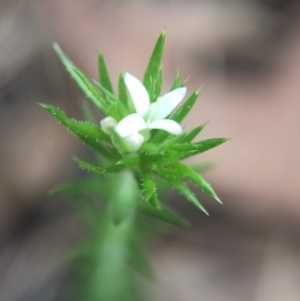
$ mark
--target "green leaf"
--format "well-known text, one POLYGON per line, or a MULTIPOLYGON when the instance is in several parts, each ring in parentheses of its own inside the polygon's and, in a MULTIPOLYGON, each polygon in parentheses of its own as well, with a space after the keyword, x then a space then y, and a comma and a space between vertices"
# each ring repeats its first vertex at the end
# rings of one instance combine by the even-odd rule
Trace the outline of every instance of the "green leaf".
POLYGON ((141 146, 140 151, 148 155, 155 155, 159 154, 163 155, 164 153, 164 148, 160 147, 161 146, 150 142, 146 142, 148 143, 145 143, 141 146))
POLYGON ((101 192, 102 188, 99 182, 99 178, 89 178, 89 179, 73 181, 63 184, 55 188, 50 191, 51 194, 76 194, 83 195, 81 194, 99 193, 101 192))
POLYGON ((105 97, 107 101, 108 106, 110 104, 114 104, 114 103, 118 104, 119 103, 119 99, 104 86, 102 84, 95 81, 92 82, 98 87, 96 88, 99 88, 105 97))
POLYGON ((108 90, 100 84, 96 82, 94 82, 97 86, 103 93, 104 94, 107 101, 107 115, 110 116, 114 117, 116 120, 120 120, 124 117, 128 115, 129 113, 127 109, 121 101, 114 95, 108 90))
POLYGON ((143 192, 144 198, 146 202, 150 201, 150 202, 154 207, 159 208, 160 208, 160 204, 157 198, 156 190, 156 186, 151 173, 148 169, 149 168, 144 168, 142 171, 142 180, 143 192), (154 198, 153 196, 154 194, 154 198))
POLYGON ((179 75, 179 72, 177 72, 176 77, 170 90, 171 91, 181 87, 185 87, 186 86, 187 78, 185 81, 181 82, 179 75))
POLYGON ((181 123, 190 111, 194 105, 196 101, 201 90, 200 88, 199 90, 195 91, 187 100, 174 114, 171 119, 179 123, 181 123))
MULTIPOLYGON (((77 75, 81 82, 80 81, 80 86, 87 98, 89 98, 94 104, 104 115, 108 115, 107 112, 106 107, 107 109, 108 104, 102 95, 95 87, 92 83, 82 72, 75 68, 73 68, 75 74, 77 74, 77 75)), ((77 83, 78 83, 79 86, 79 80, 77 83)))
POLYGON ((181 83, 179 75, 179 72, 177 72, 175 79, 171 88, 170 91, 174 90, 180 87, 181 87, 181 83))
POLYGON ((110 142, 109 136, 104 133, 101 129, 91 124, 79 121, 74 120, 70 118, 62 111, 55 107, 51 105, 39 104, 54 116, 60 122, 65 126, 74 134, 85 143, 92 148, 105 154, 107 152, 104 147, 100 144, 101 141, 110 142))
POLYGON ((169 146, 169 147, 166 151, 165 156, 156 157, 157 163, 161 165, 167 165, 180 160, 185 159, 187 158, 206 151, 220 145, 228 140, 229 139, 223 138, 215 138, 211 139, 203 140, 202 141, 195 143, 185 143, 174 145, 169 146))
POLYGON ((206 161, 202 162, 199 162, 195 164, 189 166, 193 169, 198 173, 202 173, 207 171, 211 169, 215 166, 215 163, 211 161, 206 161))
POLYGON ((151 81, 156 77, 158 73, 160 68, 160 64, 162 57, 164 45, 165 37, 165 31, 163 31, 159 37, 157 41, 154 49, 147 67, 146 72, 145 71, 143 82, 145 87, 149 92, 151 89, 151 81))
POLYGON ((190 132, 186 133, 185 134, 178 142, 181 143, 188 143, 192 142, 193 139, 203 130, 207 123, 206 123, 204 124, 203 124, 191 130, 190 132))
POLYGON ((100 93, 92 84, 89 80, 82 72, 78 70, 71 60, 66 56, 59 46, 55 43, 53 46, 58 55, 66 69, 77 84, 85 94, 87 98, 88 98, 94 103, 96 107, 106 115, 106 103, 104 99, 100 93))
POLYGON ((134 156, 130 157, 124 158, 120 160, 115 164, 119 165, 134 166, 138 166, 140 164, 141 160, 140 156, 134 156))
POLYGON ((119 99, 123 104, 126 108, 128 104, 127 89, 124 78, 125 75, 124 72, 122 72, 119 77, 118 85, 119 95, 119 99))
POLYGON ((175 144, 179 143, 180 140, 184 138, 185 134, 180 134, 182 135, 169 135, 166 139, 165 141, 160 144, 164 150, 168 149, 170 146, 175 144))
POLYGON ((82 168, 84 170, 90 171, 98 175, 104 174, 107 171, 104 168, 97 166, 88 162, 86 162, 75 157, 76 158, 72 158, 76 161, 80 168, 82 168))
POLYGON ((152 177, 151 173, 146 169, 142 171, 142 179, 143 193, 145 201, 148 202, 153 193, 155 193, 155 184, 152 177))
POLYGON ((97 123, 97 121, 93 111, 91 109, 88 102, 86 101, 81 104, 81 112, 82 110, 84 120, 92 124, 96 125, 97 123))
POLYGON ((159 210, 152 206, 144 202, 143 203, 139 203, 138 208, 139 212, 151 217, 173 225, 181 227, 185 227, 189 226, 189 222, 185 219, 179 215, 165 208, 162 208, 159 210))
POLYGON ((152 86, 153 87, 152 96, 153 101, 156 101, 160 95, 162 87, 162 68, 160 67, 158 71, 157 76, 154 78, 152 86))
POLYGON ((199 174, 194 170, 188 166, 179 162, 176 162, 169 166, 169 168, 173 173, 174 175, 187 178, 190 180, 204 192, 222 204, 222 203, 213 189, 207 181, 199 174))
POLYGON ((218 146, 229 140, 226 138, 213 138, 211 139, 207 139, 196 143, 180 144, 170 146, 169 150, 177 151, 179 155, 179 159, 183 159, 197 154, 202 153, 208 150, 218 146))
POLYGON ((100 82, 103 87, 111 93, 114 94, 113 89, 109 75, 105 62, 104 58, 102 53, 99 53, 98 56, 98 65, 100 82))
POLYGON ((161 205, 160 203, 156 192, 154 192, 151 196, 149 200, 149 203, 154 207, 159 210, 161 209, 161 205))
POLYGON ((164 177, 171 185, 172 186, 189 201, 199 209, 203 211, 205 214, 210 215, 199 201, 191 190, 181 181, 177 179, 169 177, 164 177))

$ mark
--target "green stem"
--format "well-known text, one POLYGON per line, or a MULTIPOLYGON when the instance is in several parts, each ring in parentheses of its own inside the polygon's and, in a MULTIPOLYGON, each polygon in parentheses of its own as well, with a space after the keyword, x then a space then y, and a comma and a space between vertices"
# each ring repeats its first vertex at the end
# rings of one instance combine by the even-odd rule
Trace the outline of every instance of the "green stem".
POLYGON ((95 263, 95 273, 91 280, 91 292, 93 296, 93 300, 106 301, 118 301, 133 300, 132 292, 132 286, 133 282, 129 274, 131 271, 129 270, 128 261, 130 254, 130 245, 133 239, 136 225, 136 203, 138 195, 138 187, 135 178, 130 170, 123 170, 120 173, 113 175, 109 182, 113 184, 111 198, 107 204, 107 209, 103 218, 102 225, 100 232, 97 255, 95 263))

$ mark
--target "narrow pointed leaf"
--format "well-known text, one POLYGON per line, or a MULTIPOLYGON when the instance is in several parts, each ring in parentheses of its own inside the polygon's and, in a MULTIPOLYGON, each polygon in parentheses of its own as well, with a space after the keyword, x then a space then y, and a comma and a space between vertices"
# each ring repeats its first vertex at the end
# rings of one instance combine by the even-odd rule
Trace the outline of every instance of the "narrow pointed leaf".
POLYGON ((171 211, 164 208, 162 208, 158 210, 154 207, 144 202, 143 203, 139 203, 138 208, 139 212, 151 217, 173 225, 181 227, 185 227, 189 226, 189 222, 185 219, 179 215, 171 211))
POLYGON ((157 100, 157 99, 160 95, 162 87, 162 68, 160 67, 158 71, 157 75, 154 80, 153 83, 153 89, 152 94, 153 102, 157 100))
POLYGON ((142 179, 143 193, 145 201, 148 202, 153 194, 155 193, 156 195, 156 188, 155 183, 152 176, 150 171, 146 168, 145 167, 142 171, 142 179))
POLYGON ((114 94, 113 89, 109 75, 105 61, 102 53, 99 53, 98 56, 98 62, 99 76, 101 85, 111 93, 114 94))
POLYGON ((200 188, 201 190, 216 200, 221 203, 221 202, 217 195, 209 183, 199 174, 194 170, 188 166, 179 162, 177 162, 173 164, 168 168, 171 170, 178 176, 187 178, 200 188))
POLYGON ((76 161, 80 168, 82 168, 84 170, 90 171, 98 175, 103 174, 107 171, 103 168, 95 165, 88 162, 86 162, 77 158, 74 158, 75 162, 76 161))
POLYGON ((195 91, 180 108, 176 111, 172 117, 173 120, 179 123, 181 123, 190 111, 194 105, 197 99, 201 89, 195 91))
POLYGON ((107 115, 106 111, 107 103, 100 92, 98 91, 92 83, 82 72, 75 68, 73 68, 74 73, 77 74, 77 78, 80 79, 76 82, 85 94, 87 98, 91 100, 98 109, 105 115, 107 115))
POLYGON ((181 87, 181 83, 179 75, 179 72, 177 72, 176 77, 170 90, 171 91, 176 89, 180 87, 181 87))
POLYGON ((203 177, 190 167, 186 165, 179 162, 175 162, 163 168, 158 166, 152 166, 153 170, 155 171, 161 176, 165 177, 169 179, 174 179, 174 180, 182 178, 187 178, 197 186, 204 192, 222 204, 222 203, 213 189, 210 185, 203 177))
POLYGON ((85 120, 90 123, 96 125, 97 123, 96 118, 94 114, 94 113, 90 107, 88 102, 83 102, 81 106, 81 109, 83 114, 84 120, 85 120))
POLYGON ((198 173, 202 173, 212 169, 215 165, 215 163, 211 161, 203 161, 205 162, 200 162, 189 166, 196 171, 198 173))
POLYGON ((181 181, 177 179, 169 177, 165 177, 166 180, 182 195, 189 201, 199 209, 203 211, 205 214, 210 215, 199 201, 194 194, 188 187, 188 186, 181 181))
POLYGON ((182 152, 183 156, 180 158, 182 159, 192 155, 195 155, 201 153, 218 146, 229 140, 226 138, 213 138, 211 139, 207 139, 196 143, 180 144, 174 145, 170 147, 171 150, 176 151, 182 152))
POLYGON ((163 155, 164 153, 164 148, 162 148, 158 145, 153 143, 147 142, 149 143, 145 143, 141 146, 140 151, 145 153, 149 155, 155 155, 159 154, 163 155))
POLYGON ((79 194, 77 195, 96 193, 102 193, 103 189, 101 186, 101 182, 100 184, 98 178, 89 178, 91 179, 83 180, 79 180, 66 183, 59 186, 55 188, 50 191, 51 194, 79 194))
POLYGON ((166 150, 171 146, 175 144, 180 143, 181 139, 183 139, 185 135, 185 133, 180 134, 182 135, 170 135, 165 141, 160 144, 161 148, 165 150, 166 150))
POLYGON ((102 91, 105 96, 107 103, 107 114, 105 115, 111 116, 118 120, 122 119, 123 118, 128 115, 129 112, 128 111, 122 102, 113 94, 103 86, 100 84, 96 82, 94 82, 98 88, 102 91), (114 108, 113 110, 111 109, 114 108))
POLYGON ((120 108, 118 104, 116 103, 112 103, 114 104, 110 104, 107 108, 107 115, 113 117, 114 119, 118 121, 124 119, 122 118, 126 116, 126 114, 122 114, 122 111, 121 113, 120 108))
POLYGON ((185 87, 186 85, 187 80, 186 80, 182 82, 181 82, 179 74, 179 72, 177 72, 176 77, 174 81, 172 86, 171 87, 170 91, 174 90, 181 87, 185 87))
POLYGON ((116 103, 120 102, 119 101, 119 99, 104 86, 100 83, 97 82, 93 80, 93 82, 101 91, 105 97, 107 101, 107 104, 116 103))
POLYGON ((165 154, 160 156, 156 153, 154 156, 157 162, 156 163, 160 165, 167 165, 190 157, 204 152, 215 147, 220 145, 228 140, 229 139, 223 138, 212 138, 214 139, 209 139, 205 140, 195 143, 180 143, 175 145, 171 145, 165 150, 165 154))
POLYGON ((155 191, 151 196, 149 200, 149 202, 152 206, 158 210, 162 209, 161 208, 161 205, 158 199, 157 193, 155 191))
POLYGON ((103 153, 107 153, 103 146, 99 143, 102 141, 110 142, 109 137, 99 128, 91 124, 79 121, 74 120, 70 118, 62 111, 55 107, 51 105, 39 104, 49 112, 60 122, 69 129, 69 130, 90 147, 103 153))
POLYGON ((132 157, 124 158, 120 160, 115 164, 119 165, 134 166, 135 166, 139 165, 141 161, 141 158, 139 156, 136 156, 132 157))
POLYGON ((84 93, 86 96, 88 98, 94 103, 97 108, 105 114, 105 110, 106 104, 102 96, 101 95, 91 83, 87 77, 81 72, 80 72, 69 58, 68 58, 57 44, 54 44, 53 46, 55 50, 62 62, 66 69, 74 80, 84 93))
POLYGON ((128 104, 128 101, 127 90, 124 78, 125 75, 124 72, 122 72, 119 77, 118 85, 119 95, 119 99, 123 104, 126 108, 128 104))
POLYGON ((165 37, 165 31, 163 31, 159 37, 157 41, 154 49, 147 67, 146 72, 145 71, 143 82, 145 87, 149 92, 151 89, 151 79, 152 79, 156 78, 157 74, 158 73, 160 68, 160 64, 162 57, 164 45, 165 37))
POLYGON ((206 123, 204 124, 203 124, 193 129, 189 132, 184 135, 178 142, 181 143, 191 143, 194 138, 203 130, 207 123, 206 123))

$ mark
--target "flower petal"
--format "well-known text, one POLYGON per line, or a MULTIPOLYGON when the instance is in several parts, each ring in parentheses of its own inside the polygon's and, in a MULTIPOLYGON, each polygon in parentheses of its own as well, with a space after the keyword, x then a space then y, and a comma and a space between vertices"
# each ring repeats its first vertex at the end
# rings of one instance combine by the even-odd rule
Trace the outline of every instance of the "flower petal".
POLYGON ((149 95, 143 84, 136 78, 130 74, 129 73, 125 73, 125 78, 124 76, 125 83, 130 94, 135 107, 137 113, 144 117, 148 112, 150 107, 150 102, 149 95))
POLYGON ((166 119, 162 119, 164 120, 158 120, 151 122, 148 126, 148 128, 153 129, 159 129, 164 130, 174 135, 179 135, 182 133, 182 129, 180 125, 176 122, 172 120, 166 119))
POLYGON ((136 113, 128 115, 124 118, 116 125, 115 130, 119 135, 119 136, 123 138, 127 136, 137 132, 148 127, 146 123, 140 115, 136 113))
POLYGON ((153 121, 163 119, 167 117, 183 99, 185 97, 186 91, 186 87, 181 87, 169 92, 164 95, 160 97, 159 97, 157 101, 151 105, 151 120, 153 121))

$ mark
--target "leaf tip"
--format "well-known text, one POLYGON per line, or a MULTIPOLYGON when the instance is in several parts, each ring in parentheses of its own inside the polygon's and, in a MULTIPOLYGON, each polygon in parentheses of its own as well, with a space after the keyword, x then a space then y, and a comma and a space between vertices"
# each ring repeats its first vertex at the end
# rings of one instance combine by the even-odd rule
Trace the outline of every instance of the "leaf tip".
POLYGON ((209 212, 203 208, 200 209, 208 216, 210 216, 209 212))
POLYGON ((202 89, 202 86, 195 91, 195 94, 197 97, 200 93, 202 89))
POLYGON ((59 46, 57 42, 53 42, 52 46, 55 52, 60 56, 64 55, 63 54, 63 52, 60 46, 59 46))
POLYGON ((98 56, 99 62, 100 60, 102 64, 103 62, 104 57, 102 52, 100 51, 99 50, 98 56))
POLYGON ((188 77, 181 83, 185 86, 190 77, 189 75, 188 77))
POLYGON ((60 48, 57 42, 53 42, 52 45, 52 46, 56 52, 57 51, 61 49, 60 48))
POLYGON ((223 204, 223 203, 218 196, 215 196, 215 200, 221 204, 222 206, 223 204))
POLYGON ((43 108, 47 109, 49 107, 47 105, 42 103, 38 103, 38 105, 39 105, 43 108))

